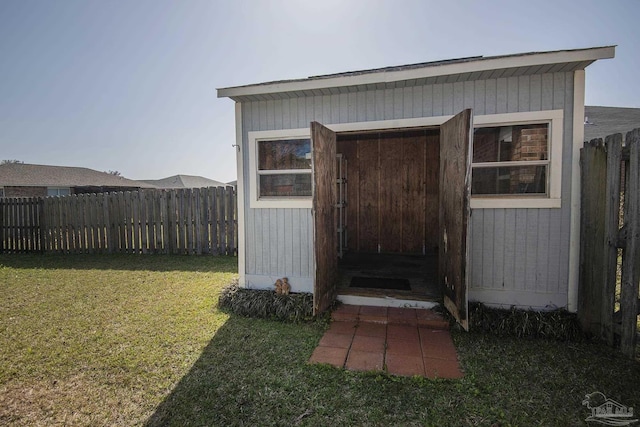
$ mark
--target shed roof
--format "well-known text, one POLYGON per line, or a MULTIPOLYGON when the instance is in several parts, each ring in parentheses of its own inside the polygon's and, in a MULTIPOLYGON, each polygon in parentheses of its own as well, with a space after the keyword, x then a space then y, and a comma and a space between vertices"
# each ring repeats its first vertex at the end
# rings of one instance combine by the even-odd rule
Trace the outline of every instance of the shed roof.
POLYGON ((8 163, 0 165, 0 186, 29 186, 62 187, 95 186, 100 187, 126 187, 153 188, 154 186, 143 182, 131 180, 123 177, 82 167, 74 167, 17 163, 8 163))
POLYGON ((227 184, 214 180, 200 176, 182 175, 176 175, 156 180, 142 180, 145 182, 160 188, 200 188, 211 187, 226 186, 227 184))
POLYGON ((617 133, 622 133, 624 139, 626 133, 636 128, 640 128, 640 108, 607 107, 599 106, 585 106, 584 140, 589 141, 595 138, 604 138, 609 135, 617 133))
POLYGON ((388 89, 438 83, 450 83, 484 79, 554 72, 564 72, 582 69, 599 59, 613 58, 615 54, 615 46, 605 46, 580 49, 524 53, 486 57, 479 56, 355 71, 309 77, 304 79, 286 80, 223 88, 217 90, 218 97, 228 97, 236 101, 268 100, 313 95, 327 95, 377 89, 388 89))

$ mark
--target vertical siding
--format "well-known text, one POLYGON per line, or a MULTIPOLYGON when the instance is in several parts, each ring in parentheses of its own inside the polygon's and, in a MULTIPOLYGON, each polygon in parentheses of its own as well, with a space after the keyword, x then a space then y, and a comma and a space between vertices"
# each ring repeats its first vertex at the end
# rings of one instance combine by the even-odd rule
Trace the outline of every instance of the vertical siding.
MULTIPOLYGON (((516 289, 516 271, 515 266, 516 257, 514 256, 516 249, 516 243, 518 240, 518 234, 516 226, 516 216, 517 210, 513 209, 505 210, 505 219, 504 226, 498 225, 498 227, 503 229, 504 236, 504 261, 503 280, 501 283, 495 282, 489 285, 510 289, 516 289)), ((478 281, 474 278, 472 281, 472 287, 486 286, 488 285, 478 281)), ((476 256, 475 252, 472 257, 476 256)))
MULTIPOLYGON (((245 246, 246 261, 245 272, 250 275, 274 277, 290 276, 295 277, 311 277, 312 255, 312 246, 311 213, 310 209, 249 209, 249 193, 247 188, 245 195, 245 246)), ((243 103, 243 148, 248 146, 247 132, 252 131, 307 127, 312 120, 328 121, 332 109, 328 101, 336 102, 328 96, 307 98, 297 98, 243 103)), ((245 186, 250 181, 248 156, 244 155, 243 160, 245 186)))
MULTIPOLYGON (((472 82, 438 83, 432 85, 391 89, 374 89, 367 91, 243 103, 244 146, 247 147, 247 132, 265 130, 308 127, 311 121, 316 120, 327 124, 449 115, 465 108, 473 108, 476 115, 556 109, 564 109, 562 192, 562 209, 490 209, 474 210, 471 220, 471 290, 512 290, 566 295, 568 275, 571 168, 573 73, 556 73, 539 75, 503 77, 472 82)), ((255 275, 312 277, 313 249, 311 211, 307 209, 246 209, 246 273, 255 275)), ((248 156, 244 156, 244 181, 249 181, 248 156)), ((249 202, 249 191, 245 191, 245 207, 249 202)), ((562 305, 564 301, 556 299, 550 303, 562 305)))
MULTIPOLYGON (((490 209, 474 210, 471 221, 472 236, 471 253, 471 290, 494 291, 514 290, 518 292, 548 294, 548 304, 561 306, 566 304, 569 250, 571 166, 573 97, 573 73, 558 73, 541 75, 512 77, 484 82, 483 105, 479 105, 475 111, 485 108, 485 113, 519 112, 552 109, 564 109, 562 191, 562 209, 490 209)), ((476 95, 479 87, 476 83, 476 95)))
MULTIPOLYGON (((515 248, 513 255, 514 263, 514 274, 513 283, 509 285, 504 285, 508 289, 513 289, 521 291, 525 290, 526 270, 526 265, 527 249, 536 243, 532 241, 527 241, 527 230, 528 226, 527 221, 526 209, 517 209, 515 212, 515 228, 514 232, 516 233, 515 248)), ((494 239, 489 236, 483 236, 483 242, 487 242, 494 239)))

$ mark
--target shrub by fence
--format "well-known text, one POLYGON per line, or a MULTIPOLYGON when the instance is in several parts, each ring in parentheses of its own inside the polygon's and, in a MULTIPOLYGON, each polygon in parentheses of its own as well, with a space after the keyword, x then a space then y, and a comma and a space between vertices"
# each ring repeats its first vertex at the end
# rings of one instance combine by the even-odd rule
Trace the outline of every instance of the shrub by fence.
POLYGON ((582 209, 581 230, 581 270, 578 315, 584 329, 612 344, 619 343, 621 351, 630 358, 634 356, 637 337, 637 317, 640 313, 639 287, 640 277, 640 128, 626 134, 624 148, 621 134, 610 135, 603 141, 598 139, 587 142, 581 152, 582 187, 581 202, 582 209))
POLYGON ((60 197, 30 198, 0 198, 0 252, 122 253, 209 254, 237 255, 237 241, 236 194, 233 187, 211 187, 198 189, 154 190, 72 195, 60 197))

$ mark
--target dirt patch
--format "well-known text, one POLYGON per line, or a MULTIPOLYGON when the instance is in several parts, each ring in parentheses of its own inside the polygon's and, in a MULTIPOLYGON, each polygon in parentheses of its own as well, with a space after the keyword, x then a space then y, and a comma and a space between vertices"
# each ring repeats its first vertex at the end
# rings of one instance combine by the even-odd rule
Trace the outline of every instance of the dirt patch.
POLYGON ((141 390, 121 385, 100 383, 90 378, 85 374, 80 374, 67 379, 53 380, 14 381, 0 386, 0 425, 33 426, 68 425, 122 425, 141 424, 152 412, 154 408, 145 408, 143 394, 141 390))

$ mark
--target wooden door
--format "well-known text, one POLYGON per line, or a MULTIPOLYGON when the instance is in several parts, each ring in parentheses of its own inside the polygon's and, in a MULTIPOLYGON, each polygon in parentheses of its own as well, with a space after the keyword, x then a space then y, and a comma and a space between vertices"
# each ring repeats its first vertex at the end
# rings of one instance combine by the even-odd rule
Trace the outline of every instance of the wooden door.
POLYGON ((337 232, 335 202, 336 204, 336 136, 334 132, 316 122, 311 122, 312 150, 313 194, 314 246, 315 258, 314 303, 314 314, 321 313, 329 308, 336 296, 337 284, 337 232))
POLYGON ((443 289, 445 306, 463 327, 468 331, 468 279, 467 268, 469 255, 467 242, 470 211, 469 201, 470 197, 471 175, 470 165, 472 128, 472 110, 466 109, 445 123, 441 127, 440 150, 439 203, 439 225, 440 231, 439 254, 439 278, 443 289))
POLYGON ((348 197, 347 214, 349 227, 348 244, 350 251, 364 253, 393 253, 416 254, 430 253, 438 247, 438 207, 439 129, 427 130, 404 130, 373 133, 340 135, 337 142, 337 150, 349 163, 349 176, 346 184, 348 197))

